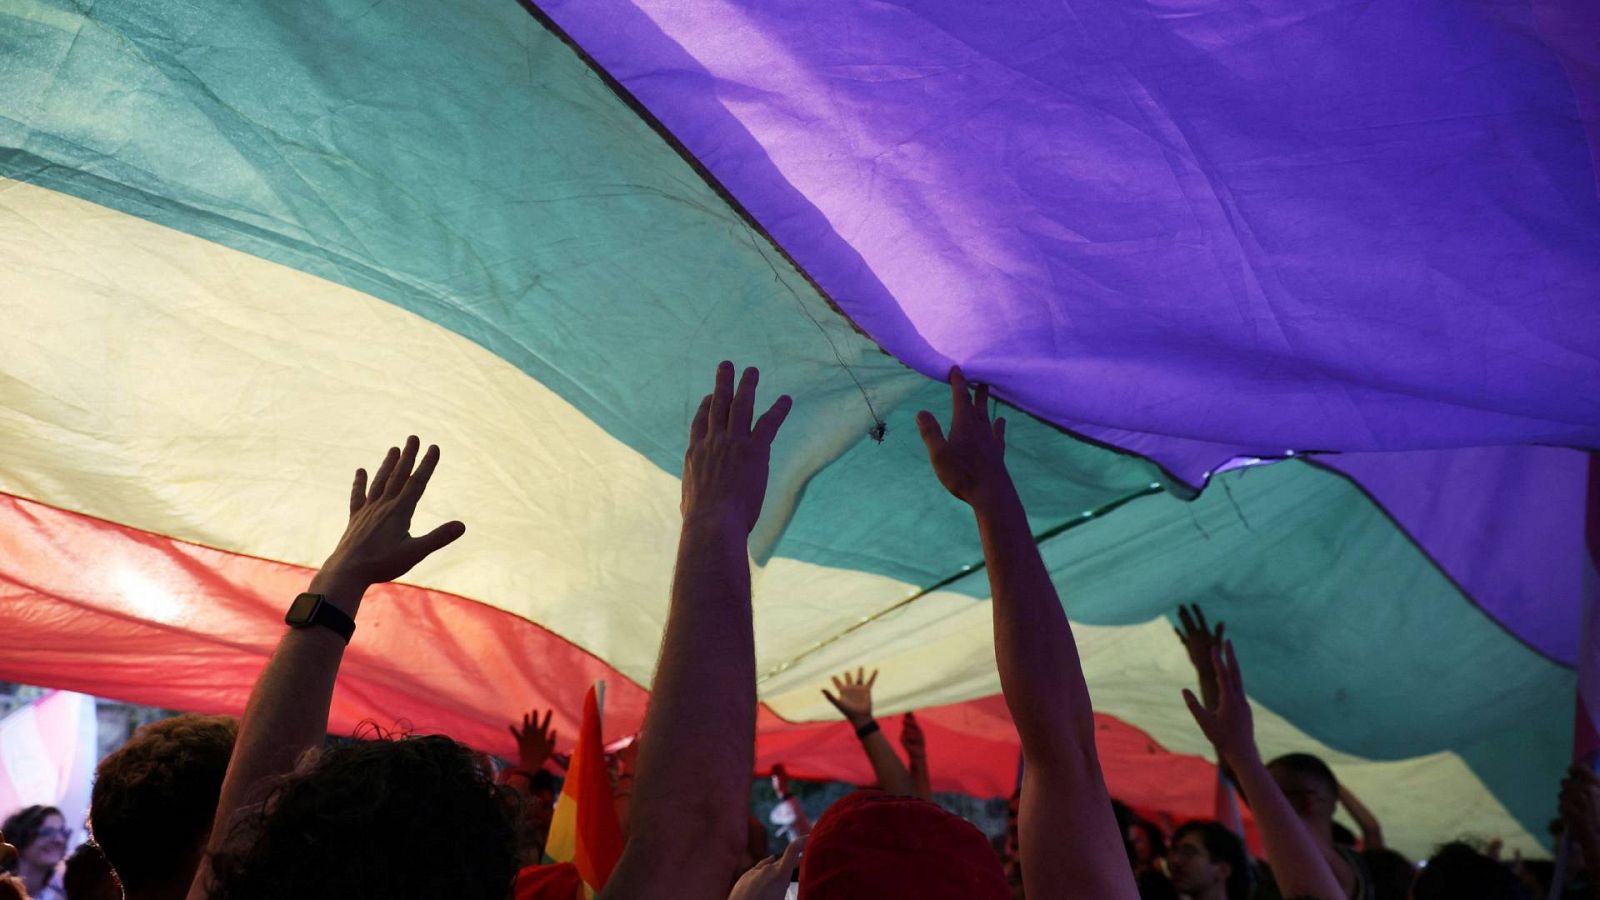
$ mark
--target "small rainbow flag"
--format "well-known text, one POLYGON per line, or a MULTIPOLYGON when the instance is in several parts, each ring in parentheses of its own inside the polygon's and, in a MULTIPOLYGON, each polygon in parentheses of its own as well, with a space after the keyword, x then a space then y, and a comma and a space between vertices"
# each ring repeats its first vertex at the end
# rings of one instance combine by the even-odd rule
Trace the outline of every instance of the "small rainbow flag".
POLYGON ((556 805, 546 844, 545 855, 551 862, 573 862, 586 887, 595 892, 603 889, 621 855, 624 841, 613 801, 612 790, 604 759, 600 707, 596 685, 591 685, 585 696, 581 729, 571 760, 563 788, 556 805))

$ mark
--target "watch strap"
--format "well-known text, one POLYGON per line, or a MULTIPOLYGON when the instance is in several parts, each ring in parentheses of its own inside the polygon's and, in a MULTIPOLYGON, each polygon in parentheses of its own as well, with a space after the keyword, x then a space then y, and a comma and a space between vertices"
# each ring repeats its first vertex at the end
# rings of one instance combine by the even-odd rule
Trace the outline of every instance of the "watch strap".
POLYGON ((323 595, 307 593, 297 596, 295 603, 285 618, 285 623, 295 628, 306 628, 316 626, 325 627, 337 634, 348 644, 355 629, 355 622, 351 617, 328 602, 323 595), (310 612, 302 617, 296 616, 294 612, 296 607, 303 607, 307 602, 311 603, 310 612))

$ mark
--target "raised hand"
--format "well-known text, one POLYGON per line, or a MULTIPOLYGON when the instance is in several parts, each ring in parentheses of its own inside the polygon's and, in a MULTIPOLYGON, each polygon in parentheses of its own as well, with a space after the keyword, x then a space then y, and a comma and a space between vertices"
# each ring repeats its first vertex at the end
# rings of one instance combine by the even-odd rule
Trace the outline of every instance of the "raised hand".
POLYGON ((926 754, 926 747, 925 736, 913 712, 907 711, 902 718, 901 745, 913 761, 924 758, 926 754))
POLYGON ((832 682, 838 694, 834 694, 823 688, 822 694, 854 727, 859 727, 873 720, 871 690, 878 674, 877 669, 867 677, 863 668, 859 668, 854 677, 847 670, 842 677, 833 677, 832 682))
POLYGON ((789 844, 781 857, 767 857, 750 869, 737 881, 729 895, 729 900, 784 900, 794 872, 799 865, 807 838, 803 836, 796 839, 789 844))
POLYGON ((424 558, 462 536, 466 527, 459 521, 448 522, 417 538, 410 535, 411 520, 417 505, 439 461, 439 449, 431 444, 418 463, 419 440, 413 435, 405 441, 404 449, 391 447, 369 485, 366 469, 358 469, 351 488, 349 521, 340 542, 322 567, 319 578, 358 593, 371 585, 398 579, 424 558))
POLYGON ((546 760, 550 759, 556 745, 557 731, 550 728, 550 724, 553 710, 547 710, 542 721, 538 719, 537 708, 523 716, 520 730, 515 724, 508 727, 517 742, 519 754, 519 767, 531 773, 541 768, 546 760))
POLYGON ((981 383, 973 393, 958 366, 951 368, 949 376, 952 395, 952 416, 948 433, 942 432, 936 416, 925 410, 918 413, 917 422, 935 472, 943 486, 954 496, 976 507, 1012 489, 1010 477, 1004 465, 1005 418, 990 421, 988 410, 989 387, 981 383))
POLYGON ((1180 629, 1175 629, 1176 634, 1184 645, 1197 675, 1202 699, 1208 708, 1216 704, 1216 683, 1212 660, 1213 652, 1223 645, 1225 624, 1219 621, 1214 631, 1209 628, 1203 611, 1197 603, 1179 607, 1180 629))
POLYGON ((1223 759, 1235 767, 1258 760, 1258 751, 1254 740, 1252 712, 1244 690, 1242 676, 1231 641, 1225 641, 1220 649, 1213 646, 1211 653, 1211 664, 1214 671, 1217 690, 1217 701, 1209 706, 1205 705, 1189 690, 1183 690, 1183 697, 1198 725, 1223 759))
POLYGON ((685 460, 681 509, 686 520, 703 517, 751 532, 759 517, 767 484, 771 445, 791 407, 791 399, 784 394, 752 425, 759 370, 746 368, 735 391, 733 383, 733 363, 725 361, 718 366, 714 390, 702 400, 693 421, 685 460))

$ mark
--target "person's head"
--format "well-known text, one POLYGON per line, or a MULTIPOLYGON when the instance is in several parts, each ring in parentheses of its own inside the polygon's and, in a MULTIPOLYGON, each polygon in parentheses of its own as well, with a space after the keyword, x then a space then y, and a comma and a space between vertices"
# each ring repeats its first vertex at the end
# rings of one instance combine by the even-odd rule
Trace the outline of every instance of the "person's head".
POLYGON ((1338 801, 1339 787, 1337 779, 1326 763, 1314 755, 1303 753, 1291 753, 1272 760, 1268 765, 1269 771, 1281 790, 1302 819, 1331 823, 1338 801))
POLYGON ((1472 897, 1478 900, 1534 900, 1526 888, 1509 868, 1464 843, 1454 842, 1440 848, 1416 877, 1411 890, 1413 900, 1452 900, 1463 897, 1472 897))
POLYGON ((181 715, 147 725, 98 765, 91 797, 90 823, 94 838, 132 898, 152 896, 183 896, 193 879, 211 831, 222 783, 237 735, 237 720, 224 716, 181 715))
POLYGON ((1407 900, 1416 869, 1407 858, 1391 849, 1384 848, 1363 851, 1361 855, 1367 867, 1374 888, 1375 900, 1407 900))
POLYGON ((978 828, 932 803, 873 790, 859 790, 834 803, 816 823, 801 860, 800 893, 809 900, 854 900, 864 898, 912 896, 932 900, 1006 900, 1012 895, 1000 860, 978 828))
POLYGON ((63 877, 63 885, 68 900, 123 900, 124 893, 116 874, 98 846, 92 842, 85 842, 78 847, 66 861, 63 877))
POLYGON ((15 846, 19 854, 17 871, 52 869, 64 859, 72 832, 60 810, 51 806, 33 805, 15 812, 0 824, 0 833, 4 833, 7 841, 15 846))
POLYGON ((1167 846, 1159 828, 1147 820, 1135 817, 1125 829, 1125 838, 1131 850, 1132 860, 1136 866, 1145 866, 1166 856, 1167 846))
POLYGON ((498 782, 520 796, 519 837, 522 858, 530 864, 536 864, 542 857, 542 850, 547 840, 549 829, 552 822, 557 785, 554 776, 543 768, 529 772, 518 767, 500 772, 498 782))
POLYGON ((1186 823, 1174 832, 1167 858, 1172 882, 1180 893, 1196 897, 1221 885, 1230 900, 1246 900, 1251 890, 1249 863, 1244 844, 1238 836, 1218 822, 1201 820, 1186 823))
POLYGON ((214 878, 210 900, 264 900, 268 898, 421 900, 441 897, 506 900, 518 867, 514 817, 516 802, 495 786, 486 759, 443 735, 345 742, 308 756, 256 807, 246 809, 211 860, 214 878))

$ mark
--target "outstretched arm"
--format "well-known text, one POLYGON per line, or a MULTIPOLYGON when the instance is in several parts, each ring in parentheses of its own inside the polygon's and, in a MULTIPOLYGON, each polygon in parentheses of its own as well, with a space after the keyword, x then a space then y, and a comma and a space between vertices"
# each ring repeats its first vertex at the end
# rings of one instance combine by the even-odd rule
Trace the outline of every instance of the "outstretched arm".
POLYGON ((790 407, 784 396, 752 426, 758 372, 747 368, 735 392, 731 362, 718 366, 714 391, 703 400, 693 422, 683 471, 682 529, 667 624, 646 719, 630 815, 630 839, 604 894, 607 898, 724 897, 746 838, 747 802, 753 758, 756 705, 748 537, 759 516, 766 489, 771 444, 790 407))
MULTIPOLYGON (((238 809, 260 800, 276 778, 292 771, 300 755, 324 742, 333 689, 345 647, 344 638, 327 628, 313 626, 287 630, 251 693, 220 794, 212 838, 213 850, 227 840, 232 817, 238 809)), ((401 577, 425 557, 462 536, 466 527, 460 522, 447 523, 420 537, 409 536, 410 520, 438 462, 439 448, 430 446, 418 464, 419 440, 413 436, 401 448, 391 448, 369 486, 365 469, 356 471, 350 499, 350 518, 339 544, 312 580, 308 590, 353 620, 368 586, 401 577)), ((203 900, 209 888, 209 866, 203 863, 189 894, 190 900, 203 900)))
POLYGON ((1030 896, 1134 899, 1137 895, 1097 758, 1091 703, 1069 624, 1030 531, 1024 509, 1004 463, 1004 419, 989 422, 986 385, 972 395, 958 367, 951 371, 953 411, 947 436, 931 413, 920 412, 917 420, 939 481, 954 495, 969 504, 975 513, 990 579, 997 661, 1003 693, 1021 739, 1025 765, 1019 821, 1020 852, 1030 896))
POLYGON ((1221 650, 1213 648, 1212 661, 1218 700, 1208 708, 1187 688, 1182 695, 1203 732, 1215 747, 1220 759, 1229 765, 1254 814, 1265 851, 1282 894, 1287 897, 1305 897, 1320 900, 1343 900, 1346 896, 1322 850, 1269 773, 1260 756, 1253 735, 1253 718, 1231 641, 1225 641, 1221 650))
POLYGON ((858 670, 854 677, 848 672, 832 679, 837 695, 823 689, 822 693, 839 711, 855 731, 873 769, 879 788, 888 793, 903 796, 917 796, 915 784, 910 773, 902 762, 873 716, 871 690, 877 676, 876 670, 867 678, 864 668, 858 670))

